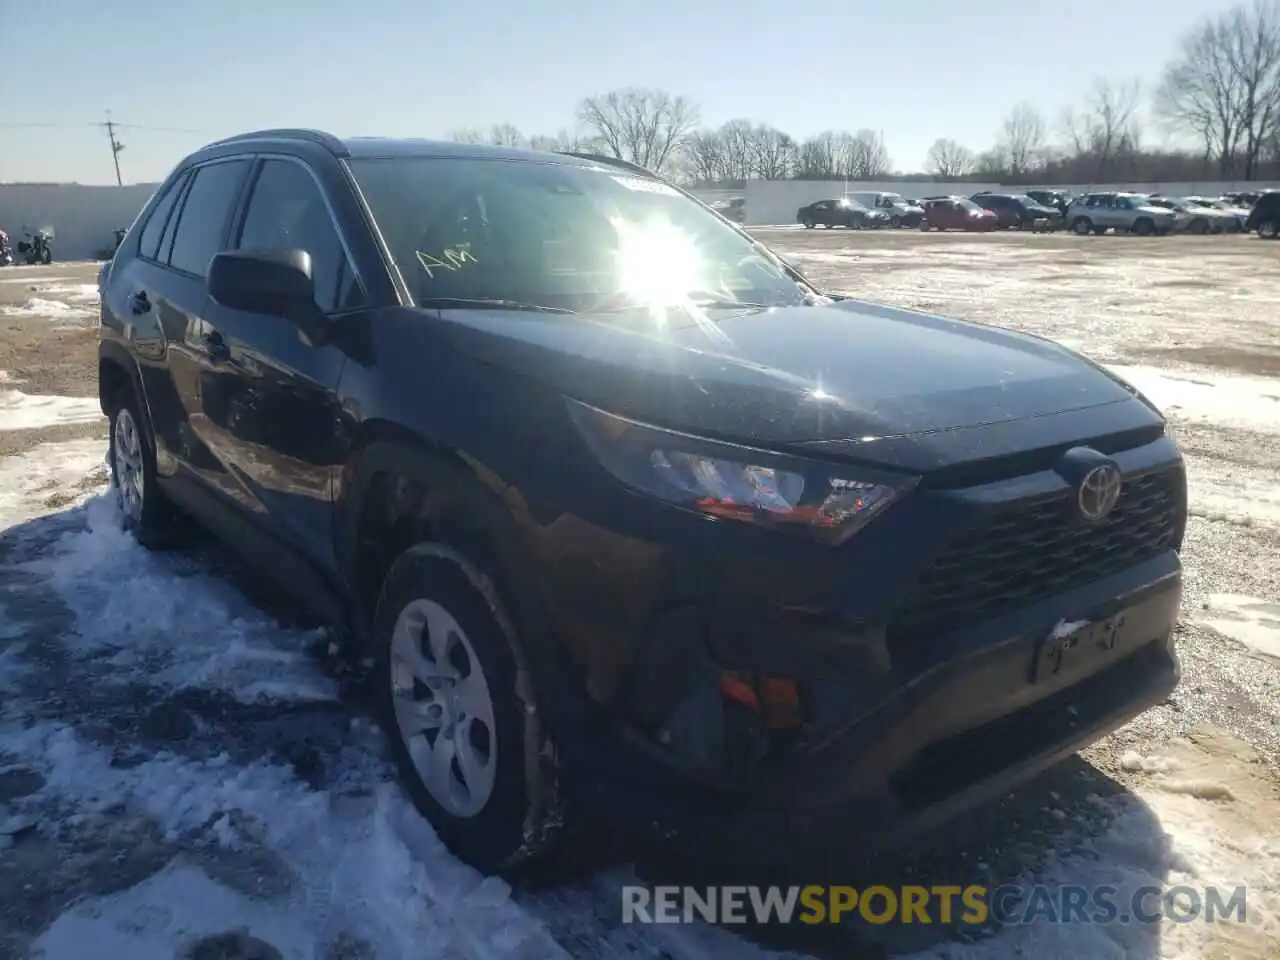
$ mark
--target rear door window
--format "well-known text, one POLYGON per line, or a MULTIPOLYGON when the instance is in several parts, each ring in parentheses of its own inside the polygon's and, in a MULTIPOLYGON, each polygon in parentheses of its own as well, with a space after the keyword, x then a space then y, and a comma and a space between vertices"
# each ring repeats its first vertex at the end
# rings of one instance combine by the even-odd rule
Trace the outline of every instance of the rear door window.
POLYGON ((249 165, 248 158, 210 163, 197 169, 181 210, 168 259, 169 266, 199 277, 205 277, 212 257, 223 250, 228 221, 249 165))

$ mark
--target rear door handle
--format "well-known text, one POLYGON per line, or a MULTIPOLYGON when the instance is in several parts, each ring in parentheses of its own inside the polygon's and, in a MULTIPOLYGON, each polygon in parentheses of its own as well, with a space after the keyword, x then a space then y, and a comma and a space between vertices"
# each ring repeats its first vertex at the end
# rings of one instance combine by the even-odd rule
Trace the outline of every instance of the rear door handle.
POLYGON ((131 311, 135 315, 141 315, 151 311, 151 304, 145 291, 136 291, 130 298, 129 303, 131 311))
POLYGON ((201 343, 205 349, 209 358, 213 362, 224 362, 230 358, 230 349, 220 333, 214 332, 203 335, 201 343))

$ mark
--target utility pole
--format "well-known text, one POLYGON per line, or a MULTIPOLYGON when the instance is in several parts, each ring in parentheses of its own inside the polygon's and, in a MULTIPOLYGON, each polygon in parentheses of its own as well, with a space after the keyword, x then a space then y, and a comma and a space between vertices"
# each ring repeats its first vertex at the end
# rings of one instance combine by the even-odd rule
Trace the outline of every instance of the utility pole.
POLYGON ((115 133, 115 124, 110 118, 110 110, 107 114, 108 118, 104 125, 108 133, 111 148, 113 155, 113 159, 118 187, 123 185, 119 161, 119 154, 126 146, 117 140, 115 133))

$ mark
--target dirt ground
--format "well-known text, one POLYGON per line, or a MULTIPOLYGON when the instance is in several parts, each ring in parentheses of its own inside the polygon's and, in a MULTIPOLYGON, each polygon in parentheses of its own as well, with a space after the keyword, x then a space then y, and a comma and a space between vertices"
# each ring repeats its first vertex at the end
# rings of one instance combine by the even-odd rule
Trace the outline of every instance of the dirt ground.
MULTIPOLYGON (((72 286, 95 283, 100 263, 85 263, 59 263, 44 267, 9 267, 0 269, 0 369, 6 376, 0 387, 14 387, 28 394, 83 397, 97 395, 97 312, 79 311, 51 319, 22 308, 33 299, 48 299, 47 284, 72 286)), ((18 454, 41 442, 106 436, 104 424, 72 424, 25 431, 0 431, 0 456, 18 454)))

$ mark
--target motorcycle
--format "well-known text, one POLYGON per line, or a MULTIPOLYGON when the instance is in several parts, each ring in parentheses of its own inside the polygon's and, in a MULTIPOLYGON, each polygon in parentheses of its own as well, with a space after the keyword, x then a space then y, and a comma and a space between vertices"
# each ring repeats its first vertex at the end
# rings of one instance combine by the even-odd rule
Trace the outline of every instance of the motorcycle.
POLYGON ((14 257, 7 233, 0 229, 0 266, 7 266, 14 264, 14 257))
POLYGON ((46 265, 52 262, 52 254, 51 245, 53 238, 53 232, 50 228, 33 231, 23 229, 30 241, 20 241, 18 245, 18 254, 26 257, 26 264, 31 265, 42 264, 46 265))

